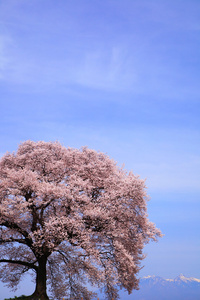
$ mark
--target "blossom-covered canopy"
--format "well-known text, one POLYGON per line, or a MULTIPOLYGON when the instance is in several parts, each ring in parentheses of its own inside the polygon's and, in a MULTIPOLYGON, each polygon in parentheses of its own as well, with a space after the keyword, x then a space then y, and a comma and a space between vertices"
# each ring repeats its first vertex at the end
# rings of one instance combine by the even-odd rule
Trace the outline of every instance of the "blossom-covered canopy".
POLYGON ((156 240, 161 232, 147 219, 146 204, 147 197, 144 181, 140 179, 131 172, 127 173, 105 154, 91 150, 85 147, 80 150, 71 148, 66 148, 57 142, 40 142, 26 141, 20 145, 16 153, 8 153, 3 156, 0 161, 0 277, 3 282, 8 282, 11 287, 16 286, 25 272, 31 269, 36 273, 36 289, 33 295, 38 296, 42 299, 48 299, 46 292, 46 279, 55 298, 73 296, 73 299, 92 299, 92 292, 88 291, 88 286, 93 284, 103 288, 108 299, 117 299, 117 287, 124 288, 130 293, 133 289, 138 288, 138 280, 136 276, 140 269, 140 262, 143 258, 142 250, 145 244, 151 240, 156 240))

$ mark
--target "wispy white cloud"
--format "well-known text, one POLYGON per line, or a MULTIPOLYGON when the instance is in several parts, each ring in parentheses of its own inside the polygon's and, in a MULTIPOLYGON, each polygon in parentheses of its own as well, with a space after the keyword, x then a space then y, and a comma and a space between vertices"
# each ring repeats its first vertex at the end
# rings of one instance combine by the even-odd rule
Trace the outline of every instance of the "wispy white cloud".
POLYGON ((85 53, 81 59, 80 64, 74 72, 74 81, 78 84, 89 87, 93 88, 113 90, 121 90, 132 89, 135 85, 137 81, 137 75, 134 69, 130 69, 129 63, 130 64, 129 58, 127 51, 120 46, 113 46, 104 50, 97 50, 85 53))
POLYGON ((198 43, 192 28, 198 28, 199 24, 196 17, 192 19, 194 9, 189 8, 188 15, 186 10, 188 6, 185 2, 179 11, 176 4, 153 1, 147 1, 137 2, 127 1, 127 8, 121 1, 113 6, 102 4, 108 11, 104 19, 100 11, 95 20, 92 14, 97 11, 87 3, 76 11, 69 4, 63 5, 63 12, 58 5, 53 11, 52 1, 48 7, 48 12, 36 10, 37 6, 21 0, 17 5, 17 1, 9 1, 1 7, 4 13, 1 14, 5 36, 9 35, 12 39, 12 46, 3 36, 1 48, 1 80, 7 83, 13 83, 23 87, 28 86, 35 90, 54 90, 68 87, 72 85, 89 88, 113 91, 122 91, 149 96, 159 95, 160 98, 170 98, 181 99, 185 97, 197 97, 199 93, 198 83, 194 76, 195 67, 191 66, 190 61, 192 56, 192 65, 195 65, 197 58, 197 51, 194 50, 198 43), (188 24, 184 27, 184 17, 188 24), (73 11, 73 17, 68 13, 73 11), (90 15, 87 21, 86 15, 90 15), (118 25, 122 23, 122 28, 118 25), (193 75, 193 80, 189 79, 193 75))
MULTIPOLYGON (((97 89, 123 91, 136 89, 137 81, 137 75, 133 67, 130 66, 133 64, 125 51, 120 47, 114 46, 103 51, 96 49, 97 50, 80 53, 80 57, 75 57, 71 56, 63 59, 43 60, 36 56, 31 57, 22 49, 12 53, 9 58, 2 55, 2 72, 1 80, 12 83, 26 85, 37 86, 37 89, 42 88, 53 88, 62 86, 75 85, 97 89)), ((5 50, 8 46, 4 45, 5 50)))
POLYGON ((149 54, 143 50, 140 53, 133 47, 129 49, 128 45, 121 46, 117 45, 108 46, 107 49, 98 49, 81 51, 77 56, 70 55, 64 58, 42 58, 39 56, 28 53, 16 43, 11 45, 9 40, 3 38, 0 51, 1 59, 0 63, 1 67, 1 80, 23 86, 27 85, 36 88, 37 90, 66 88, 67 86, 74 85, 95 89, 130 92, 134 94, 149 95, 159 95, 160 98, 168 98, 180 99, 187 97, 197 97, 199 94, 199 88, 196 80, 191 81, 183 67, 175 63, 169 61, 165 61, 162 57, 156 57, 156 53, 152 55, 153 48, 148 48, 149 54))

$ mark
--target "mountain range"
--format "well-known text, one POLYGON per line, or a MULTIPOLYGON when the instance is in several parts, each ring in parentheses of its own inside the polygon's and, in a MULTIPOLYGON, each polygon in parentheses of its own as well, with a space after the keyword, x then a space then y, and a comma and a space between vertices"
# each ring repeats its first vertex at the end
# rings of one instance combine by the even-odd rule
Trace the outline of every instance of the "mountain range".
POLYGON ((120 292, 120 299, 123 300, 200 300, 200 279, 194 278, 187 278, 182 274, 174 279, 165 279, 161 277, 157 276, 151 276, 143 277, 140 281, 139 290, 134 290, 130 296, 121 291, 120 292))

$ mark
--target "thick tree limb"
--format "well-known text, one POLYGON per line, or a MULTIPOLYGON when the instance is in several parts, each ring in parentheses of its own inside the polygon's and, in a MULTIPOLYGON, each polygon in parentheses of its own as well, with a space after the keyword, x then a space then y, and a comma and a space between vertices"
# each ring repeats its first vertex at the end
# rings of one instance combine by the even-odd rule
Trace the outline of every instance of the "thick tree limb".
POLYGON ((17 242, 18 243, 27 245, 27 243, 26 239, 16 239, 11 237, 8 239, 1 239, 0 237, 0 244, 3 244, 17 242))
POLYGON ((29 263, 24 261, 16 260, 2 259, 1 258, 0 263, 9 263, 21 265, 28 267, 30 269, 34 269, 36 272, 38 269, 38 267, 33 264, 35 263, 29 263))
POLYGON ((10 221, 2 221, 4 222, 0 223, 0 226, 4 226, 8 228, 16 230, 17 232, 21 234, 26 238, 28 238, 28 232, 19 227, 17 224, 10 221))

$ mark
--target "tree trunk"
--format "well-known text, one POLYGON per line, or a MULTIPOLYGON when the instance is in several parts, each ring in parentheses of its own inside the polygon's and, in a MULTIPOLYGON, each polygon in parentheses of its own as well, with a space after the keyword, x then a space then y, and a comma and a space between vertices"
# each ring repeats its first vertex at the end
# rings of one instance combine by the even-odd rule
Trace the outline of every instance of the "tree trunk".
POLYGON ((31 299, 36 300, 49 300, 48 295, 47 297, 46 284, 46 268, 47 258, 46 256, 42 256, 42 257, 38 259, 38 268, 36 278, 36 287, 34 292, 31 297, 31 299))

